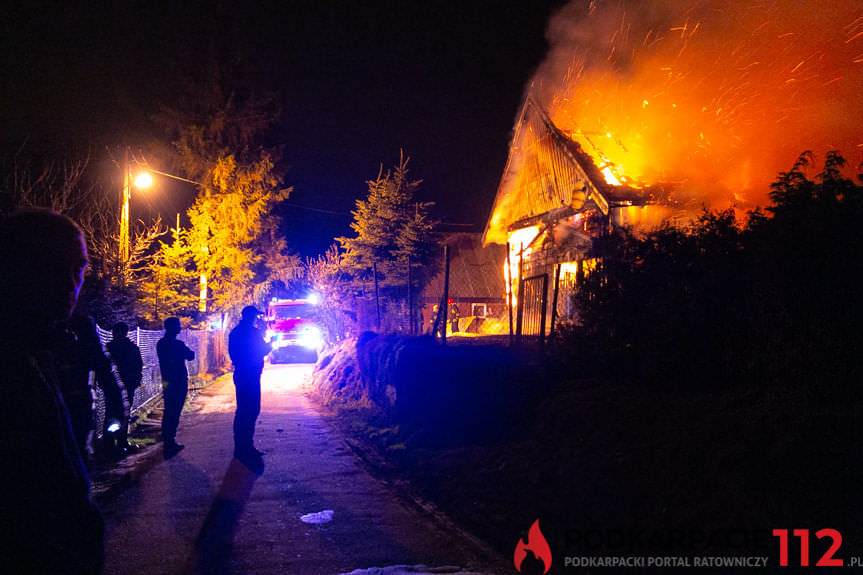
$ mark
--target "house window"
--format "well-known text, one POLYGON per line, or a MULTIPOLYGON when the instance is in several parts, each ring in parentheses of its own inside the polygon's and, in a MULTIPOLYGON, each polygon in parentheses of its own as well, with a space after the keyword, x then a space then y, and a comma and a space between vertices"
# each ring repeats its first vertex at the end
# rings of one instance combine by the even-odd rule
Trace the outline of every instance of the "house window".
POLYGON ((481 317, 486 317, 486 304, 472 304, 472 311, 471 315, 481 317))

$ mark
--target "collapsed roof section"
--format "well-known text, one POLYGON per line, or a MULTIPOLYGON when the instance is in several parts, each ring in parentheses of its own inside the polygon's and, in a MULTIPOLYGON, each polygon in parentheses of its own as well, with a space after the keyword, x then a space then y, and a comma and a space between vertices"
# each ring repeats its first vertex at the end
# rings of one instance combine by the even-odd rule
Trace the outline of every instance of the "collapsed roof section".
POLYGON ((553 124, 545 112, 532 99, 526 98, 516 123, 507 163, 483 237, 484 243, 506 243, 510 231, 541 223, 550 223, 582 211, 597 209, 605 216, 609 216, 614 208, 625 207, 631 212, 637 207, 657 203, 664 194, 661 188, 636 188, 625 185, 612 185, 606 182, 602 169, 608 170, 609 166, 599 167, 578 142, 566 136, 553 124))

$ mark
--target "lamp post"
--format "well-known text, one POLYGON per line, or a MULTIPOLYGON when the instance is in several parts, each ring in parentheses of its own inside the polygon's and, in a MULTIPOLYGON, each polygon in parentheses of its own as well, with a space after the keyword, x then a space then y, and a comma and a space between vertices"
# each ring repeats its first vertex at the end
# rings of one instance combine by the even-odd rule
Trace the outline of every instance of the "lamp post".
MULTIPOLYGON (((121 283, 125 283, 125 270, 130 257, 130 245, 131 241, 129 227, 130 199, 132 186, 141 189, 149 188, 153 183, 152 174, 158 174, 166 177, 200 186, 205 185, 200 182, 178 176, 152 168, 148 168, 133 179, 130 167, 127 148, 125 153, 124 164, 124 179, 122 195, 122 204, 120 224, 119 251, 119 256, 121 268, 120 278, 121 283)), ((199 311, 207 312, 207 295, 208 291, 206 274, 202 271, 199 281, 199 311)), ((177 218, 177 231, 179 234, 179 212, 177 218)), ((204 246, 203 251, 208 252, 208 248, 204 246)))
POLYGON ((129 258, 130 245, 129 228, 129 221, 131 188, 132 182, 128 157, 128 148, 124 154, 124 171, 123 186, 121 196, 121 208, 120 229, 118 245, 119 251, 119 260, 121 268, 125 265, 129 258))
POLYGON ((128 149, 126 149, 124 153, 123 171, 124 169, 123 184, 121 196, 121 213, 118 245, 119 267, 119 281, 121 285, 125 285, 126 273, 130 257, 130 203, 132 186, 142 189, 148 188, 152 183, 152 177, 144 172, 134 179, 132 175, 128 149))
MULTIPOLYGON (((207 312, 207 297, 208 291, 206 274, 202 270, 199 280, 199 301, 198 308, 200 312, 207 312)), ((199 186, 203 186, 203 183, 164 172, 150 168, 149 171, 150 172, 195 185, 199 186)), ((209 248, 206 246, 202 247, 202 252, 209 253, 209 248)), ((179 232, 179 215, 178 213, 177 228, 179 232)))
POLYGON ((129 260, 131 239, 130 234, 130 208, 131 190, 133 186, 139 189, 147 189, 153 185, 152 174, 158 174, 166 177, 201 186, 202 183, 147 167, 134 178, 129 160, 129 153, 127 148, 124 157, 124 175, 121 199, 121 211, 118 253, 121 266, 125 267, 129 260))

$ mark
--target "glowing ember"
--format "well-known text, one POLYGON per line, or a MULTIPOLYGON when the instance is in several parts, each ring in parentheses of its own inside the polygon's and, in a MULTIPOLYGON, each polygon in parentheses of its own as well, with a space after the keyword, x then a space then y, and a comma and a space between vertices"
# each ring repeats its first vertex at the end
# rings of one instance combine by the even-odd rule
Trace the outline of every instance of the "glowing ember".
POLYGON ((592 156, 608 184, 679 182, 696 197, 718 204, 762 202, 779 171, 787 170, 802 151, 839 149, 856 168, 863 148, 863 5, 856 1, 741 1, 684 3, 668 1, 571 2, 550 21, 548 35, 552 50, 531 84, 529 93, 549 114, 555 125, 577 142, 592 156))

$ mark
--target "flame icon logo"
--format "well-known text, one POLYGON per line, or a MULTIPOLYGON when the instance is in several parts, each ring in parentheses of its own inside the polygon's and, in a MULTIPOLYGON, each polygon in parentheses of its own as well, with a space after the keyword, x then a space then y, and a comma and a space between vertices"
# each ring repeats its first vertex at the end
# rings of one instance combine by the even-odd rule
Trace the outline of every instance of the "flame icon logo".
POLYGON ((519 539, 514 554, 514 563, 516 568, 520 574, 522 564, 526 557, 528 551, 532 551, 535 557, 543 562, 544 568, 543 574, 547 573, 551 567, 552 557, 551 550, 546 539, 540 529, 538 518, 529 529, 526 544, 523 540, 519 539))

